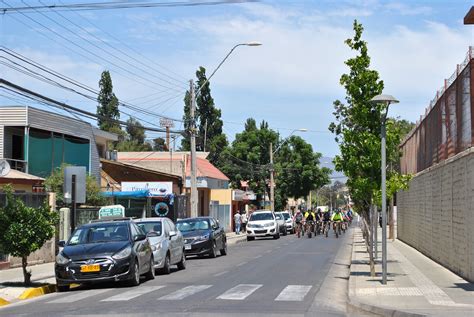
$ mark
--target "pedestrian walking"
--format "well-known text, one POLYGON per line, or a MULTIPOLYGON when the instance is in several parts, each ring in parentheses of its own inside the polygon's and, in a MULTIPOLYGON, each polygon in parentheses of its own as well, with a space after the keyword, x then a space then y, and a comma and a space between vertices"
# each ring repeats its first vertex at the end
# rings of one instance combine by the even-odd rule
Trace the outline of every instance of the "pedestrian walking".
POLYGON ((242 211, 241 218, 241 224, 242 230, 245 234, 246 230, 246 227, 248 219, 247 220, 247 215, 245 211, 242 211))
POLYGON ((235 232, 236 234, 240 234, 241 220, 241 216, 239 212, 237 212, 234 216, 235 232))

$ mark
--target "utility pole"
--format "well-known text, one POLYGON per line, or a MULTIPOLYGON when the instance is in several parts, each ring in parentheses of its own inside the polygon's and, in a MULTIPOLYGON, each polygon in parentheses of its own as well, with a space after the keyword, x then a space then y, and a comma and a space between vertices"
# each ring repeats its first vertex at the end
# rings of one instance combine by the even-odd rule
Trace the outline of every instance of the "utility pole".
POLYGON ((197 189, 196 168, 196 135, 195 137, 196 129, 195 115, 196 105, 196 100, 194 84, 193 80, 190 80, 191 103, 190 116, 191 123, 190 124, 190 130, 191 162, 191 217, 198 217, 198 193, 197 189))
POLYGON ((273 156, 273 147, 271 142, 269 151, 270 150, 269 155, 270 153, 270 205, 271 211, 275 211, 274 196, 274 175, 273 156))

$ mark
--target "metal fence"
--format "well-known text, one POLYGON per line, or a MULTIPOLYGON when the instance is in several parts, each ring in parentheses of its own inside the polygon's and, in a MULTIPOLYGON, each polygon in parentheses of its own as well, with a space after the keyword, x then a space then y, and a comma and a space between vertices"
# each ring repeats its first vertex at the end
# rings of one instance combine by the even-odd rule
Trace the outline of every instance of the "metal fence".
POLYGON ((414 174, 457 154, 473 146, 474 142, 474 131, 473 127, 474 119, 474 60, 474 48, 470 47, 464 62, 457 66, 456 70, 450 78, 445 80, 444 85, 436 94, 435 98, 431 101, 429 106, 414 128, 403 141, 400 147, 402 152, 401 163, 401 172, 414 174))
MULTIPOLYGON (((14 197, 20 199, 24 202, 26 206, 37 208, 43 205, 49 194, 45 193, 13 193, 14 197)), ((6 203, 6 194, 4 193, 0 193, 0 207, 4 207, 6 203)))

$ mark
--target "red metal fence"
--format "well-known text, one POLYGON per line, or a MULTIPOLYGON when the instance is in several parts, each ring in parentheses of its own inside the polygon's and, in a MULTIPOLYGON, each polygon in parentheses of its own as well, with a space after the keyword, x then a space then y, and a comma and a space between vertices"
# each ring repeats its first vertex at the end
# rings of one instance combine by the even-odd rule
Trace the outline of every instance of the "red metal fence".
POLYGON ((474 143, 474 51, 473 47, 470 47, 465 60, 461 65, 457 65, 457 69, 450 78, 445 80, 444 86, 439 90, 427 109, 424 116, 421 116, 415 127, 408 135, 400 146, 402 152, 401 163, 401 172, 413 174, 423 170, 471 147, 474 143))

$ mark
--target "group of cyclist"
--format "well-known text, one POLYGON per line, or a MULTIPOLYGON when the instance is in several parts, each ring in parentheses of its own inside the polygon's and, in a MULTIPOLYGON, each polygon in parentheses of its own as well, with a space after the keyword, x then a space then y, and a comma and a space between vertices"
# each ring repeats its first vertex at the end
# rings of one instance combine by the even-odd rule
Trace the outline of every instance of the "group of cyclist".
POLYGON ((352 221, 354 215, 350 208, 345 209, 337 208, 332 212, 328 210, 323 212, 319 207, 316 212, 310 209, 304 212, 299 208, 293 216, 293 220, 295 224, 295 230, 299 239, 306 232, 310 238, 313 232, 316 236, 318 234, 324 234, 327 238, 331 225, 336 236, 337 237, 348 228, 352 221))

